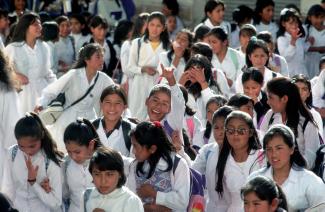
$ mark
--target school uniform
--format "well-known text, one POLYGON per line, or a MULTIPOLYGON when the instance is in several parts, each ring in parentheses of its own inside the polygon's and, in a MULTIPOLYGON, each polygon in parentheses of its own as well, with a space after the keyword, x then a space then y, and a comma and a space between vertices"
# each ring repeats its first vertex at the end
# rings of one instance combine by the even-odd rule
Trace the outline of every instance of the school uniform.
POLYGON ((83 45, 85 43, 89 41, 91 37, 89 34, 85 35, 84 35, 81 33, 76 34, 72 33, 71 34, 72 38, 73 36, 74 42, 74 48, 76 52, 80 52, 79 51, 83 45))
POLYGON ((121 47, 121 51, 120 60, 122 71, 123 72, 122 83, 128 81, 129 85, 132 83, 132 79, 134 75, 132 72, 129 72, 127 66, 128 68, 129 57, 131 45, 131 41, 129 40, 125 40, 127 41, 124 41, 121 47))
MULTIPOLYGON (((254 119, 256 119, 256 125, 254 124, 255 125, 258 130, 259 128, 261 123, 264 117, 264 116, 270 108, 270 107, 267 103, 267 96, 265 92, 263 91, 261 91, 259 95, 258 100, 254 105, 254 119)), ((260 138, 262 138, 261 136, 260 138)))
MULTIPOLYGON (((309 169, 313 168, 316 156, 316 152, 317 150, 320 146, 319 131, 317 127, 312 123, 309 120, 304 131, 302 127, 304 126, 305 118, 301 115, 300 114, 299 123, 297 127, 298 135, 296 139, 300 153, 303 155, 307 162, 307 163, 308 170, 309 169)), ((265 134, 269 128, 275 124, 286 124, 282 122, 282 117, 280 113, 275 113, 270 109, 265 115, 263 120, 260 126, 260 130, 265 134)))
POLYGON ((31 157, 33 166, 38 166, 36 181, 32 186, 27 181, 28 177, 28 173, 25 160, 25 153, 17 148, 16 156, 12 160, 12 152, 15 147, 13 146, 9 151, 8 156, 6 159, 6 167, 4 171, 4 180, 2 186, 2 192, 6 194, 13 202, 14 207, 21 212, 44 212, 61 211, 60 207, 62 203, 62 178, 60 168, 56 163, 51 160, 47 159, 45 153, 41 150, 31 157), (45 178, 49 179, 51 190, 48 194, 41 186, 40 184, 45 178))
POLYGON ((158 70, 159 74, 162 74, 161 64, 165 67, 171 67, 173 70, 174 75, 177 82, 178 82, 185 70, 186 62, 183 56, 182 58, 181 58, 177 67, 174 66, 173 61, 176 55, 172 54, 170 60, 168 57, 168 53, 171 51, 167 51, 159 54, 159 63, 157 67, 157 72, 158 70))
POLYGON ((239 47, 240 47, 240 43, 239 38, 240 27, 236 24, 236 28, 231 32, 230 39, 231 40, 230 47, 235 49, 239 47))
POLYGON ((265 24, 262 22, 258 23, 260 24, 255 24, 256 29, 257 33, 264 31, 267 31, 271 33, 272 35, 273 40, 274 44, 276 42, 276 38, 277 38, 276 34, 278 30, 278 25, 274 22, 270 22, 269 24, 265 24))
POLYGON ((50 52, 50 59, 51 69, 55 75, 56 74, 58 73, 59 66, 59 62, 57 61, 59 61, 57 53, 55 49, 55 43, 51 41, 47 41, 46 43, 48 44, 50 52))
MULTIPOLYGON (((325 186, 324 182, 320 178, 310 171, 303 168, 299 168, 294 164, 291 168, 288 178, 284 181, 282 185, 279 185, 282 189, 286 197, 287 202, 289 211, 303 211, 309 208, 325 202, 325 186)), ((251 179, 259 175, 265 176, 273 180, 274 180, 273 175, 273 171, 272 166, 268 168, 264 168, 257 171, 251 174, 250 179, 251 179)))
MULTIPOLYGON (((55 42, 55 49, 56 53, 58 56, 58 61, 62 61, 63 62, 70 67, 73 66, 71 65, 75 62, 76 56, 76 52, 74 46, 75 41, 74 41, 73 37, 69 35, 70 36, 65 37, 61 37, 60 35, 59 41, 55 42)), ((59 71, 62 71, 62 68, 59 64, 59 71)))
MULTIPOLYGON (((211 29, 215 27, 219 26, 223 28, 227 34, 228 35, 232 34, 231 33, 231 27, 230 23, 226 21, 223 21, 219 24, 221 25, 213 25, 210 19, 208 17, 205 21, 199 24, 194 28, 194 32, 196 32, 196 31, 200 26, 204 25, 210 28, 211 29)), ((229 38, 230 40, 230 37, 229 38)))
POLYGON ((130 51, 128 67, 128 71, 134 74, 132 82, 129 86, 128 99, 128 105, 132 115, 136 117, 141 120, 145 119, 147 115, 147 110, 145 104, 146 99, 149 95, 152 88, 157 82, 158 77, 159 74, 157 73, 153 76, 141 72, 141 68, 145 66, 150 66, 156 68, 159 62, 159 53, 166 51, 163 47, 162 41, 156 49, 152 48, 150 41, 144 41, 142 37, 140 43, 141 45, 139 51, 138 39, 134 39, 132 42, 130 51))
POLYGON ((66 100, 65 107, 70 105, 85 94, 89 87, 93 85, 96 77, 98 74, 98 79, 95 85, 92 90, 82 101, 71 107, 65 110, 54 124, 48 127, 54 139, 56 140, 59 150, 66 152, 65 146, 63 140, 63 135, 64 131, 68 124, 74 121, 79 117, 83 117, 90 120, 95 119, 97 115, 94 108, 99 107, 100 96, 104 88, 115 83, 110 78, 102 72, 98 71, 97 73, 89 83, 88 81, 85 68, 80 68, 78 69, 73 69, 69 71, 55 82, 46 87, 42 92, 42 96, 39 100, 39 104, 45 108, 51 100, 57 97, 58 93, 64 92, 66 100))
POLYGON ((17 42, 11 43, 5 48, 5 52, 8 56, 11 61, 14 65, 16 72, 20 73, 28 77, 29 83, 21 86, 22 90, 18 95, 20 102, 20 109, 23 113, 33 111, 36 105, 37 98, 41 96, 41 90, 48 85, 56 80, 56 76, 55 76, 50 68, 50 53, 48 45, 44 41, 37 40, 33 49, 24 42, 17 42))
POLYGON ((269 69, 270 67, 272 71, 280 73, 283 76, 287 77, 289 76, 288 65, 285 58, 280 55, 274 53, 273 52, 271 57, 269 57, 269 69))
MULTIPOLYGON (((183 212, 187 211, 187 207, 189 202, 190 186, 190 171, 188 166, 185 160, 181 157, 174 173, 173 168, 168 172, 164 172, 168 166, 167 162, 163 159, 161 157, 156 166, 155 171, 152 177, 148 179, 146 179, 147 174, 149 170, 149 165, 147 161, 144 162, 143 169, 145 173, 145 176, 140 175, 140 177, 137 175, 136 170, 137 160, 130 164, 129 170, 130 170, 127 182, 127 186, 131 191, 136 192, 136 189, 145 183, 148 183, 155 186, 157 191, 157 194, 155 202, 156 204, 165 206, 169 208, 174 212, 183 212)), ((144 199, 143 202, 151 202, 151 199, 144 199)), ((176 154, 171 154, 172 159, 174 160, 176 154)))
POLYGON ((69 205, 68 212, 80 212, 84 206, 81 203, 83 193, 87 188, 94 187, 94 184, 92 183, 93 179, 91 175, 88 170, 89 160, 85 161, 84 164, 77 164, 74 160, 67 156, 64 161, 62 166, 62 170, 64 182, 62 185, 63 195, 63 199, 69 199, 70 204, 69 205))
POLYGON ((291 77, 297 74, 304 74, 305 76, 309 76, 309 74, 306 67, 305 56, 305 54, 311 45, 307 42, 305 42, 305 38, 301 38, 297 39, 295 46, 294 46, 290 44, 291 40, 291 35, 287 32, 286 31, 284 35, 277 38, 277 42, 278 48, 280 55, 284 57, 286 59, 288 66, 289 72, 289 76, 291 77))
POLYGON ((88 201, 84 203, 84 198, 82 198, 82 205, 84 205, 84 207, 82 207, 80 211, 85 212, 92 212, 93 210, 97 208, 102 209, 106 212, 117 212, 115 211, 124 212, 143 212, 144 210, 142 203, 139 197, 131 191, 127 188, 127 187, 123 186, 120 188, 116 188, 115 190, 108 194, 101 194, 96 188, 92 188, 89 197, 88 201))
POLYGON ((222 70, 215 68, 212 69, 212 74, 213 78, 217 84, 219 88, 219 93, 224 96, 229 98, 230 97, 233 95, 227 82, 227 80, 225 74, 222 70))
POLYGON ((317 124, 319 132, 322 137, 323 141, 324 139, 324 132, 323 128, 324 124, 323 126, 323 121, 321 116, 320 113, 313 108, 311 108, 310 111, 314 119, 317 124))
POLYGON ((325 71, 321 71, 318 78, 315 83, 316 84, 312 87, 313 101, 313 106, 318 107, 316 108, 321 108, 325 107, 325 83, 324 85, 325 79, 325 71))

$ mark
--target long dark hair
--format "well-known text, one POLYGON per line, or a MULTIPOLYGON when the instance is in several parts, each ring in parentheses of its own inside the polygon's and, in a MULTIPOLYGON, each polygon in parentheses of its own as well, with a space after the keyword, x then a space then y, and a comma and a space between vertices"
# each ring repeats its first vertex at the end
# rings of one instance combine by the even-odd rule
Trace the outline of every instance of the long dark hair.
POLYGON ((277 32, 277 37, 279 37, 284 35, 286 31, 284 26, 282 24, 283 22, 287 22, 291 19, 293 19, 296 21, 297 21, 301 35, 302 38, 305 37, 306 34, 301 21, 298 13, 295 9, 291 8, 285 8, 280 12, 279 27, 279 28, 277 32))
POLYGON ((310 93, 309 97, 307 97, 307 98, 304 103, 305 103, 309 110, 310 109, 312 108, 312 104, 313 100, 312 95, 311 83, 309 79, 309 78, 302 74, 297 74, 292 77, 292 81, 295 83, 296 83, 300 82, 305 84, 306 85, 307 85, 309 93, 310 93))
POLYGON ((95 43, 90 43, 80 49, 78 54, 78 58, 76 62, 73 67, 74 69, 83 68, 81 67, 86 67, 86 60, 89 60, 94 53, 99 52, 103 53, 104 51, 102 47, 99 44, 95 43))
POLYGON ((37 21, 38 20, 40 20, 40 18, 37 14, 30 12, 32 13, 27 13, 25 14, 21 17, 20 18, 16 26, 11 39, 11 43, 14 42, 21 42, 26 40, 26 34, 29 27, 31 25, 37 21))
POLYGON ((188 116, 192 116, 197 112, 189 106, 187 105, 188 99, 188 92, 184 86, 180 85, 179 84, 180 89, 182 92, 185 102, 185 114, 190 115, 188 116))
POLYGON ((246 50, 246 59, 245 57, 247 67, 252 67, 253 65, 249 57, 255 50, 260 48, 261 49, 265 52, 267 56, 267 60, 265 65, 263 66, 267 66, 269 61, 269 51, 267 45, 263 40, 259 39, 255 38, 257 37, 252 37, 250 41, 248 43, 246 50))
POLYGON ((267 83, 267 91, 280 97, 281 98, 286 95, 288 97, 288 101, 285 110, 287 118, 287 120, 286 125, 292 129, 294 133, 295 136, 298 136, 298 128, 300 115, 304 117, 307 121, 309 121, 315 125, 317 128, 317 125, 313 118, 312 114, 310 112, 307 108, 305 104, 302 102, 299 91, 297 87, 294 82, 293 83, 290 79, 283 77, 276 77, 278 78, 274 78, 267 83))
MULTIPOLYGON (((154 173, 158 163, 161 158, 167 162, 168 166, 164 171, 167 172, 171 170, 173 165, 173 160, 171 154, 175 149, 171 143, 168 139, 166 134, 159 122, 146 122, 146 121, 138 124, 135 129, 131 130, 130 135, 131 139, 135 139, 137 143, 144 147, 148 149, 154 145, 158 148, 147 160, 149 164, 150 168, 147 177, 148 180, 154 173)), ((143 168, 144 162, 138 162, 136 168, 136 175, 145 174, 143 168)))
POLYGON ((113 44, 115 44, 121 47, 123 42, 128 39, 128 33, 132 31, 134 25, 133 22, 126 20, 121 20, 120 22, 119 20, 117 27, 115 29, 114 36, 114 40, 113 44))
MULTIPOLYGON (((191 32, 187 29, 183 29, 177 33, 176 36, 176 37, 180 34, 182 33, 186 34, 189 42, 188 48, 186 48, 184 52, 183 57, 186 63, 189 59, 191 54, 190 51, 190 49, 192 45, 193 40, 193 36, 191 32)), ((171 50, 169 50, 167 54, 167 59, 168 57, 169 61, 172 61, 172 57, 174 54, 174 50, 172 47, 171 50)))
POLYGON ((148 22, 149 14, 150 13, 141 13, 141 15, 140 13, 136 19, 135 18, 134 25, 134 29, 132 37, 133 39, 136 38, 140 37, 142 36, 141 31, 146 22, 148 22))
MULTIPOLYGON (((247 113, 239 111, 232 111, 227 117, 225 121, 225 127, 226 127, 231 119, 240 119, 244 121, 248 126, 249 127, 251 136, 249 137, 248 144, 247 154, 249 155, 252 149, 253 150, 257 150, 261 148, 261 147, 257 133, 253 123, 252 119, 247 113)), ((230 153, 231 155, 232 148, 229 143, 227 136, 225 136, 222 148, 220 152, 216 168, 217 180, 215 189, 219 194, 221 197, 223 194, 223 183, 224 173, 227 162, 227 160, 230 153)))
POLYGON ((309 35, 309 30, 312 24, 310 20, 310 17, 313 16, 319 17, 320 16, 325 16, 325 9, 319 4, 314 4, 316 5, 312 5, 309 9, 307 13, 307 18, 305 19, 305 23, 307 30, 306 29, 307 33, 307 38, 309 35))
MULTIPOLYGON (((14 84, 12 78, 11 73, 13 73, 11 68, 9 65, 8 59, 7 59, 2 50, 0 50, 0 80, 1 84, 0 85, 4 85, 0 87, 2 88, 3 87, 8 91, 13 89, 14 88, 14 84)), ((3 99, 2 101, 4 101, 3 99)))
MULTIPOLYGON (((166 26, 165 27, 166 20, 165 16, 160 12, 156 12, 158 11, 151 13, 148 19, 148 24, 154 19, 158 19, 160 22, 165 28, 161 33, 160 36, 160 41, 162 42, 163 48, 163 49, 167 50, 168 49, 170 45, 169 36, 166 26)), ((147 28, 144 34, 144 41, 148 41, 149 37, 149 33, 148 28, 147 28)))
POLYGON ((61 160, 63 157, 63 153, 59 151, 58 151, 56 143, 52 138, 52 137, 49 132, 40 119, 36 113, 30 112, 31 113, 26 113, 26 115, 17 122, 14 131, 16 139, 18 140, 24 137, 31 137, 36 139, 40 139, 41 143, 41 148, 44 152, 47 158, 51 160, 57 164, 59 167, 60 165, 61 160))
POLYGON ((256 1, 256 5, 255 7, 253 20, 254 20, 253 24, 255 25, 260 24, 261 20, 261 18, 260 14, 263 10, 265 8, 269 6, 271 6, 275 7, 275 4, 273 0, 258 0, 256 1))
POLYGON ((208 19, 208 14, 207 16, 208 11, 210 14, 216 7, 221 6, 222 6, 225 11, 225 5, 223 1, 219 0, 208 0, 205 5, 204 10, 205 17, 202 19, 202 23, 203 22, 208 19))

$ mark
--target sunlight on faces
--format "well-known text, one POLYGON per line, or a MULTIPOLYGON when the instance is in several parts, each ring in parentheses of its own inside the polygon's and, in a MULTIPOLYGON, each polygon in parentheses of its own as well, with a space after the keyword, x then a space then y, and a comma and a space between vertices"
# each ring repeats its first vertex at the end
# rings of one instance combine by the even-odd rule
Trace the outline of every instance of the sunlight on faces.
POLYGON ((264 8, 263 8, 262 12, 259 13, 259 14, 261 17, 262 22, 268 23, 272 21, 274 13, 274 7, 271 5, 268 6, 264 8))
POLYGON ((31 156, 35 155, 39 150, 40 152, 41 146, 41 140, 30 136, 24 136, 26 137, 21 137, 21 138, 17 140, 18 146, 21 151, 30 156, 31 156))
POLYGON ((274 113, 280 113, 285 112, 287 103, 288 102, 288 98, 285 94, 283 97, 280 97, 270 92, 267 92, 267 96, 268 98, 267 103, 271 108, 274 113))
POLYGON ((165 92, 158 91, 146 100, 147 111, 150 121, 160 121, 170 112, 171 108, 171 97, 166 94, 165 92))
POLYGON ((120 119, 124 111, 127 107, 124 102, 122 98, 119 95, 115 94, 110 94, 105 97, 101 103, 101 108, 103 112, 105 120, 116 122, 120 119))
POLYGON ((184 33, 181 32, 177 34, 176 39, 175 39, 178 44, 184 49, 190 48, 189 47, 189 40, 187 35, 188 34, 184 33))
POLYGON ((305 102, 308 97, 310 96, 310 92, 308 87, 305 83, 301 82, 297 82, 295 83, 298 88, 302 101, 305 102))
POLYGON ((298 19, 297 21, 296 18, 290 18, 288 21, 280 23, 282 24, 282 25, 289 34, 295 33, 295 32, 299 31, 298 19))
POLYGON ((218 54, 225 48, 227 48, 227 41, 224 41, 224 42, 212 35, 210 35, 209 37, 208 35, 209 43, 212 49, 214 54, 218 54))
POLYGON ((250 79, 245 82, 244 81, 243 88, 244 94, 248 96, 253 99, 257 99, 257 98, 259 95, 261 91, 262 86, 257 82, 251 79, 250 79))
POLYGON ((110 193, 116 189, 120 178, 121 177, 118 171, 114 170, 109 170, 101 171, 95 167, 93 169, 91 174, 93 178, 93 182, 100 193, 105 195, 110 193))
POLYGON ((256 69, 264 70, 264 68, 268 59, 269 55, 268 56, 262 48, 257 48, 249 55, 248 56, 250 60, 252 63, 253 67, 258 68, 256 69))
POLYGON ((103 27, 101 26, 103 25, 100 25, 96 27, 91 27, 91 29, 92 35, 95 41, 103 42, 105 40, 108 29, 103 27))
POLYGON ((67 152, 71 159, 73 159, 76 163, 81 164, 83 164, 86 160, 90 159, 93 153, 94 149, 94 141, 91 141, 88 146, 77 144, 76 142, 72 141, 67 141, 69 142, 65 142, 65 145, 67 152))
POLYGON ((133 150, 132 151, 135 156, 135 157, 139 162, 143 162, 149 158, 151 154, 155 153, 156 149, 157 151, 157 146, 155 145, 153 145, 149 148, 148 148, 145 146, 141 146, 136 140, 133 135, 133 137, 131 137, 131 141, 133 148, 133 150))
POLYGON ((220 5, 216 7, 213 11, 209 12, 207 12, 207 16, 210 18, 211 22, 215 24, 219 24, 223 21, 225 12, 223 7, 224 6, 220 5))
POLYGON ((236 151, 236 150, 240 150, 247 149, 249 145, 248 142, 249 138, 253 135, 251 135, 249 127, 244 120, 237 118, 231 118, 233 119, 229 120, 225 130, 226 132, 227 139, 231 147, 236 151))
POLYGON ((277 208, 278 204, 278 199, 274 199, 271 204, 266 200, 262 200, 257 196, 255 192, 250 192, 244 196, 244 208, 245 212, 275 212, 277 208))
POLYGON ((90 70, 95 71, 99 71, 103 69, 104 61, 104 56, 102 51, 96 51, 90 58, 85 60, 86 66, 87 69, 90 70))
POLYGON ((148 21, 148 26, 147 26, 149 34, 149 39, 152 40, 160 39, 160 34, 164 31, 165 27, 163 23, 162 24, 158 18, 155 18, 153 19, 149 22, 148 21))

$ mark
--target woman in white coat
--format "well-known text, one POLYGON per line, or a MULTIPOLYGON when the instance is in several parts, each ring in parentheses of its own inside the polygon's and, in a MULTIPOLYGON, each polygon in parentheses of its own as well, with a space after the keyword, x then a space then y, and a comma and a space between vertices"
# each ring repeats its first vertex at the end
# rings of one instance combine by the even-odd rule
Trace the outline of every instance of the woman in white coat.
POLYGON ((57 141, 58 147, 61 151, 66 151, 63 141, 63 133, 67 125, 74 121, 79 117, 83 117, 90 120, 95 119, 97 115, 94 108, 99 104, 100 95, 103 89, 114 83, 111 78, 98 70, 102 69, 104 63, 103 56, 103 48, 98 44, 88 44, 80 50, 77 62, 74 69, 71 70, 61 77, 59 80, 45 88, 42 92, 42 96, 39 100, 39 104, 36 110, 39 111, 46 107, 50 101, 54 99, 60 93, 64 92, 66 100, 65 107, 69 106, 74 102, 85 94, 89 87, 93 85, 93 88, 87 96, 74 106, 67 108, 53 125, 49 126, 49 129, 52 134, 53 138, 57 141))
POLYGON ((294 134, 290 128, 281 124, 280 125, 276 125, 270 128, 264 137, 263 141, 263 145, 268 161, 268 166, 251 174, 250 178, 260 175, 265 176, 275 181, 282 189, 287 199, 289 211, 302 211, 325 202, 325 185, 322 180, 313 173, 305 169, 306 165, 306 161, 300 153, 297 148, 294 134))
POLYGON ((21 108, 22 112, 32 111, 36 105, 37 98, 41 96, 41 91, 49 84, 55 81, 56 77, 50 68, 50 51, 48 45, 44 42, 38 39, 41 35, 42 28, 39 16, 33 13, 29 13, 22 16, 17 24, 10 44, 5 48, 5 52, 13 63, 15 71, 22 85, 22 91, 18 94, 21 102, 21 108))

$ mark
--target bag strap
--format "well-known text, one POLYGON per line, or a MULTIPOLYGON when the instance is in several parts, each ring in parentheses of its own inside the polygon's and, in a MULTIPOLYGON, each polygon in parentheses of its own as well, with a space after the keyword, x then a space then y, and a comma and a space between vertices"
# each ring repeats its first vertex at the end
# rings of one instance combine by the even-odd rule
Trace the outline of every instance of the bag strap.
POLYGON ((131 139, 129 135, 129 133, 131 129, 131 125, 128 121, 122 120, 122 124, 121 122, 122 128, 123 136, 125 144, 128 150, 129 152, 131 148, 131 139))
POLYGON ((175 155, 173 163, 173 173, 174 175, 179 162, 181 159, 179 156, 175 155))
POLYGON ((95 85, 98 79, 99 75, 99 73, 97 73, 94 83, 90 86, 84 95, 75 101, 67 107, 63 109, 65 110, 75 105, 81 101, 91 92, 95 85))

